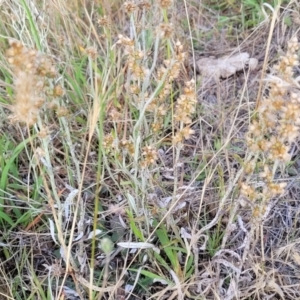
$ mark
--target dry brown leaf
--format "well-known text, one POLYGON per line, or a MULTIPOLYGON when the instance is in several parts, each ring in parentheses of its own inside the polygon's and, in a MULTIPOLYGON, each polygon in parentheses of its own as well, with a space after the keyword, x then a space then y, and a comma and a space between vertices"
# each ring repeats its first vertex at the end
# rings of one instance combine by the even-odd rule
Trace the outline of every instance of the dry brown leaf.
POLYGON ((292 250, 292 257, 294 261, 297 265, 300 265, 300 257, 299 253, 295 250, 292 250))
POLYGON ((210 57, 208 58, 202 58, 197 61, 197 65, 198 69, 204 77, 212 77, 216 79, 221 78, 227 78, 233 75, 237 72, 244 69, 248 66, 252 70, 256 68, 258 61, 254 58, 250 58, 249 54, 245 52, 234 55, 217 58, 210 57))
POLYGON ((267 288, 276 292, 280 295, 281 299, 285 299, 284 293, 283 292, 280 286, 276 283, 274 279, 273 278, 271 279, 267 282, 267 288))

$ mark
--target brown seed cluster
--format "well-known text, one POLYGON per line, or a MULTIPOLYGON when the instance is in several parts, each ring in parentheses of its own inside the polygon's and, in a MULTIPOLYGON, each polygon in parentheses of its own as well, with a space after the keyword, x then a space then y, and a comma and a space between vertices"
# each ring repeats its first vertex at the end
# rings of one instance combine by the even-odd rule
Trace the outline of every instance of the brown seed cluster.
MULTIPOLYGON (((278 63, 274 66, 273 71, 267 78, 268 84, 268 95, 262 99, 258 106, 257 113, 249 128, 246 138, 249 148, 254 156, 258 156, 260 160, 260 165, 255 167, 259 169, 259 177, 262 183, 262 187, 253 187, 247 183, 243 183, 241 187, 241 193, 256 204, 252 215, 259 216, 264 212, 267 205, 270 199, 283 193, 286 183, 278 183, 274 182, 274 178, 276 166, 281 164, 283 166, 291 159, 290 152, 291 147, 298 137, 300 128, 300 91, 295 87, 298 85, 294 77, 294 67, 299 64, 297 53, 299 46, 297 38, 295 36, 288 44, 287 51, 285 55, 280 58, 278 63), (262 208, 258 209, 258 201, 262 208)), ((251 171, 249 166, 244 169, 247 173, 251 171)), ((250 162, 253 171, 255 163, 250 162)))
POLYGON ((171 23, 161 23, 157 29, 157 32, 161 38, 167 39, 171 38, 174 32, 174 25, 171 23))
POLYGON ((137 10, 138 8, 138 6, 132 1, 127 1, 123 4, 125 11, 129 14, 130 14, 137 10))
POLYGON ((147 69, 143 66, 142 61, 144 57, 145 54, 141 51, 136 49, 134 42, 134 41, 129 38, 122 35, 119 35, 118 39, 117 44, 123 46, 124 52, 124 56, 126 57, 128 68, 131 71, 133 80, 143 80, 145 77, 147 73, 147 69))
POLYGON ((139 9, 140 10, 149 10, 151 7, 151 3, 148 1, 140 1, 137 3, 136 3, 133 1, 125 1, 123 5, 124 9, 127 14, 131 14, 139 9))
MULTIPOLYGON (((7 59, 12 69, 14 77, 14 87, 15 95, 14 102, 11 108, 13 112, 11 119, 16 122, 26 123, 29 127, 36 123, 39 113, 45 102, 46 97, 45 93, 47 86, 45 82, 46 78, 54 78, 57 74, 54 66, 50 60, 35 49, 28 49, 20 41, 10 40, 10 46, 6 53, 7 59)), ((55 97, 61 96, 63 92, 61 87, 55 86, 51 94, 55 97)))
MULTIPOLYGON (((184 62, 186 58, 186 52, 184 52, 183 45, 177 40, 174 44, 174 55, 173 59, 164 60, 163 65, 158 68, 157 75, 157 79, 161 80, 165 74, 167 74, 165 83, 160 93, 151 103, 148 108, 148 112, 154 112, 156 117, 155 121, 151 126, 154 132, 159 132, 162 126, 164 116, 167 114, 170 104, 168 100, 172 91, 172 83, 178 78, 184 62)), ((176 133, 173 139, 174 144, 181 143, 184 139, 189 139, 194 132, 188 125, 192 122, 191 118, 195 110, 196 105, 195 82, 192 80, 185 83, 185 86, 182 93, 177 99, 173 118, 175 126, 176 133)))
POLYGON ((158 158, 157 152, 156 149, 151 146, 146 146, 143 148, 142 157, 143 155, 142 167, 146 167, 150 165, 155 163, 158 158))
MULTIPOLYGON (((162 137, 161 135, 165 133, 165 127, 174 124, 175 133, 174 142, 176 145, 191 137, 194 132, 190 126, 196 105, 195 84, 194 80, 186 83, 181 95, 178 97, 174 90, 174 83, 178 78, 183 69, 184 64, 187 54, 184 50, 180 41, 174 42, 171 38, 174 34, 174 26, 168 19, 167 15, 163 11, 163 22, 156 25, 144 25, 147 30, 152 26, 153 30, 156 34, 153 38, 153 46, 149 50, 145 49, 145 41, 138 38, 143 37, 141 33, 142 27, 137 27, 135 33, 132 38, 119 34, 116 45, 121 47, 126 69, 126 80, 124 97, 129 105, 133 105, 146 119, 140 130, 144 134, 150 136, 152 140, 147 140, 147 144, 142 144, 140 148, 128 141, 134 141, 133 135, 121 141, 116 135, 114 139, 115 143, 123 150, 122 153, 131 154, 134 158, 136 150, 141 148, 140 166, 147 167, 155 163, 157 159, 157 154, 154 146, 162 137), (174 114, 170 114, 173 110, 174 114)), ((146 1, 142 2, 126 1, 124 4, 125 11, 138 21, 140 17, 136 10, 149 8, 146 1)), ((173 0, 164 0, 158 2, 159 6, 159 11, 167 9, 172 5, 173 0)), ((111 139, 107 136, 107 146, 112 143, 111 139)), ((116 119, 111 115, 111 119, 116 127, 116 119)), ((131 119, 135 120, 136 116, 131 119)), ((118 131, 115 127, 114 131, 118 131)))
POLYGON ((171 6, 173 1, 171 0, 160 0, 158 1, 161 8, 166 9, 170 7, 171 6))
POLYGON ((182 95, 178 99, 175 108, 175 114, 174 116, 175 124, 177 124, 177 131, 175 135, 173 140, 175 144, 181 143, 185 140, 190 138, 194 134, 194 130, 192 130, 189 126, 192 122, 191 118, 195 111, 197 102, 196 97, 195 88, 195 84, 194 79, 190 81, 186 82, 184 90, 182 95))
POLYGON ((269 78, 269 95, 262 100, 258 108, 258 113, 257 117, 250 126, 247 139, 250 150, 254 152, 258 152, 262 151, 270 160, 274 161, 278 160, 286 163, 290 159, 289 150, 291 145, 298 136, 300 123, 300 92, 294 88, 295 82, 293 68, 298 63, 296 51, 298 50, 298 42, 295 37, 289 42, 286 55, 280 58, 278 64, 274 66, 274 72, 269 78))

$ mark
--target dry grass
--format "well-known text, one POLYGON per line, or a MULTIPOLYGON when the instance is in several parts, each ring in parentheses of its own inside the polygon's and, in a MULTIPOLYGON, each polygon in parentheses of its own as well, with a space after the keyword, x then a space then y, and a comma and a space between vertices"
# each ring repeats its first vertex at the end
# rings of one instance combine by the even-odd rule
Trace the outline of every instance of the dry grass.
POLYGON ((299 8, 296 1, 277 5, 252 6, 246 0, 228 7, 228 1, 213 1, 209 7, 206 2, 188 1, 183 4, 166 0, 152 2, 90 1, 22 1, 3 1, 0 25, 1 42, 0 81, 1 120, 0 155, 0 217, 2 236, 0 243, 0 299, 300 299, 300 260, 298 224, 299 137, 299 71, 297 31, 299 8), (197 60, 213 56, 230 69, 226 72, 204 72, 197 60), (238 65, 235 59, 241 52, 246 59, 238 65), (254 58, 257 65, 251 66, 249 58, 254 58))

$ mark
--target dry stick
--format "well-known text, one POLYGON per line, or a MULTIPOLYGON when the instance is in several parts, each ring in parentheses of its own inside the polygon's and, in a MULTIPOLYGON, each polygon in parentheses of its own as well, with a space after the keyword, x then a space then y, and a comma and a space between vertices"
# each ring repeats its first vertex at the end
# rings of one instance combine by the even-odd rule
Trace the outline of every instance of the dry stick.
MULTIPOLYGON (((61 287, 58 294, 58 299, 62 295, 64 283, 65 283, 68 274, 68 270, 74 268, 76 269, 76 264, 74 264, 73 259, 71 252, 72 245, 75 232, 76 220, 79 211, 79 207, 81 200, 81 195, 83 188, 84 177, 86 172, 87 162, 91 145, 92 137, 95 130, 97 123, 99 114, 100 115, 102 107, 100 107, 99 101, 96 101, 96 99, 99 99, 98 90, 98 86, 99 85, 95 84, 94 99, 95 100, 93 104, 93 110, 88 121, 89 123, 89 136, 87 145, 86 152, 83 164, 82 175, 82 179, 79 183, 78 190, 78 196, 75 205, 74 215, 74 219, 72 223, 70 234, 70 239, 65 254, 66 260, 65 258, 66 264, 66 272, 63 278, 62 282, 61 287)), ((93 272, 90 275, 89 289, 90 295, 92 294, 93 286, 92 282, 93 278, 93 272)), ((95 78, 95 82, 96 84, 96 76, 95 78)))
POLYGON ((253 240, 253 238, 252 238, 254 234, 256 227, 257 226, 251 226, 249 233, 247 234, 245 238, 246 240, 243 254, 242 259, 243 264, 246 260, 247 259, 250 248, 250 245, 253 240))
POLYGON ((239 205, 239 201, 236 201, 236 202, 232 211, 229 218, 228 222, 223 239, 222 240, 221 249, 224 249, 226 245, 226 243, 231 233, 231 229, 230 227, 233 223, 235 216, 240 204, 239 205))
MULTIPOLYGON (((60 199, 56 190, 56 188, 53 171, 48 150, 48 144, 45 139, 41 139, 43 148, 44 148, 45 154, 46 163, 50 165, 50 168, 48 168, 48 173, 49 177, 47 181, 39 158, 37 158, 37 164, 40 170, 40 175, 42 178, 47 197, 48 197, 48 202, 51 209, 54 220, 57 227, 57 234, 59 242, 65 253, 67 247, 65 243, 61 225, 62 225, 60 212, 61 204, 60 199), (55 206, 55 202, 58 207, 58 214, 56 211, 55 206), (52 191, 51 192, 48 184, 49 180, 52 191), (52 196, 52 195, 54 195, 54 200, 52 196)), ((32 139, 30 139, 30 144, 33 150, 35 148, 32 139)), ((38 123, 40 128, 42 128, 42 124, 39 118, 38 123)), ((30 137, 30 129, 27 123, 27 130, 30 137)), ((71 259, 72 263, 73 261, 72 257, 71 259)))
MULTIPOLYGON (((66 258, 66 272, 62 282, 60 290, 58 295, 61 296, 62 294, 63 284, 66 280, 68 272, 67 272, 69 268, 77 268, 73 261, 72 264, 73 259, 71 254, 71 250, 74 234, 76 223, 76 218, 78 214, 79 206, 81 199, 81 194, 83 187, 83 179, 85 174, 89 150, 91 145, 92 134, 95 129, 97 121, 97 112, 100 111, 99 103, 96 101, 94 101, 94 109, 91 118, 90 122, 91 122, 90 126, 88 143, 86 149, 86 154, 84 160, 82 174, 82 179, 79 184, 78 191, 79 189, 78 196, 76 202, 74 214, 74 220, 72 224, 70 236, 70 241, 68 245, 66 253, 65 252, 66 258), (71 260, 71 265, 70 263, 71 260)), ((92 285, 93 275, 94 274, 90 274, 90 281, 84 281, 85 283, 84 285, 89 288, 90 295, 92 292, 96 288, 92 285)), ((97 35, 96 30, 90 17, 85 6, 85 11, 91 25, 91 29, 92 29, 100 46, 101 44, 97 35)), ((95 80, 95 88, 96 86, 95 95, 95 100, 98 96, 98 92, 97 88, 98 86, 96 83, 96 77, 95 80)), ((80 282, 83 284, 83 278, 81 278, 80 282)))
POLYGON ((265 78, 265 74, 268 62, 269 53, 271 42, 272 37, 275 25, 276 20, 280 6, 280 0, 279 2, 275 9, 273 13, 272 20, 268 37, 266 51, 265 50, 265 55, 263 67, 260 81, 259 88, 256 101, 256 109, 258 108, 260 103, 262 90, 263 86, 263 79, 265 78))
MULTIPOLYGON (((226 245, 227 239, 229 238, 231 231, 231 229, 230 228, 233 223, 235 216, 240 204, 237 200, 232 211, 229 218, 228 222, 222 242, 221 249, 224 249, 226 245)), ((256 162, 258 158, 258 154, 257 153, 253 159, 254 162, 256 162)), ((250 154, 249 158, 251 156, 250 154)))
MULTIPOLYGON (((198 278, 199 274, 199 267, 198 269, 199 263, 199 250, 200 250, 197 244, 199 239, 200 239, 201 235, 196 237, 195 236, 193 233, 192 237, 193 237, 191 241, 190 246, 193 250, 194 254, 195 276, 195 278, 198 278)), ((209 183, 211 180, 213 173, 212 171, 211 174, 212 175, 207 176, 207 177, 204 182, 200 199, 200 204, 198 212, 198 215, 196 220, 199 220, 200 216, 200 212, 202 207, 203 202, 206 189, 206 187, 209 183)), ((207 240, 204 240, 204 243, 202 247, 204 246, 205 248, 207 240)), ((198 221, 194 222, 196 223, 195 227, 197 227, 198 221)), ((192 230, 199 230, 196 228, 192 230)))

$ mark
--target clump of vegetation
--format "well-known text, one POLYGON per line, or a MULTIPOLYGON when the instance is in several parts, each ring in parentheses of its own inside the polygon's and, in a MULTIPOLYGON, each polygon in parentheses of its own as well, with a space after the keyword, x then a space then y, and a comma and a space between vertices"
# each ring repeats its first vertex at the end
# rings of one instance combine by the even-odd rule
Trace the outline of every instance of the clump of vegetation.
MULTIPOLYGON (((299 132, 300 100, 297 73, 299 47, 297 37, 286 38, 286 54, 278 58, 260 82, 250 77, 262 67, 254 55, 242 52, 247 59, 236 68, 234 59, 221 58, 224 68, 231 68, 227 77, 196 74, 191 23, 195 25, 201 12, 195 2, 184 2, 186 13, 172 0, 147 1, 103 2, 58 1, 54 3, 18 1, 3 4, 7 12, 1 20, 2 52, 0 66, 1 135, 0 140, 0 186, 1 260, 0 297, 19 299, 165 299, 256 299, 276 297, 291 299, 299 297, 298 284, 293 277, 298 271, 288 269, 291 263, 287 257, 287 248, 297 265, 297 212, 291 199, 280 202, 291 190, 291 181, 298 177, 289 173, 298 156, 297 143, 299 132), (275 218, 286 225, 279 239, 265 229, 277 230, 270 222, 275 218), (255 103, 250 90, 258 90, 258 84, 266 84, 263 96, 255 103), (282 217, 281 202, 292 211, 288 220, 282 217), (250 57, 254 57, 255 66, 250 68, 250 57), (277 249, 271 248, 276 239, 277 249), (285 276, 280 278, 278 267, 285 276)), ((266 13, 257 3, 242 1, 240 20, 236 15, 233 24, 239 40, 250 27, 269 25, 268 19, 261 20, 266 13), (252 4, 260 14, 251 16, 247 9, 252 4)), ((230 3, 222 0, 211 13, 213 23, 221 8, 225 14, 230 3)), ((203 18, 203 40, 212 39, 212 30, 205 31, 203 18)), ((232 44, 232 31, 228 37, 232 44)), ((219 22, 215 29, 224 26, 219 22)))
POLYGON ((248 148, 259 161, 250 161, 246 171, 248 174, 254 171, 258 172, 262 185, 258 187, 252 186, 245 183, 242 184, 242 194, 246 196, 253 204, 253 217, 262 217, 268 210, 267 208, 271 201, 274 197, 283 194, 286 182, 275 183, 274 179, 277 169, 280 165, 284 167, 291 158, 291 148, 298 136, 299 132, 300 95, 296 91, 290 91, 296 82, 294 78, 294 72, 293 68, 298 65, 298 58, 297 51, 299 47, 298 41, 295 36, 289 43, 286 55, 281 57, 278 64, 273 67, 274 72, 267 77, 268 87, 268 95, 263 98, 257 105, 257 113, 250 126, 247 138, 248 148))

